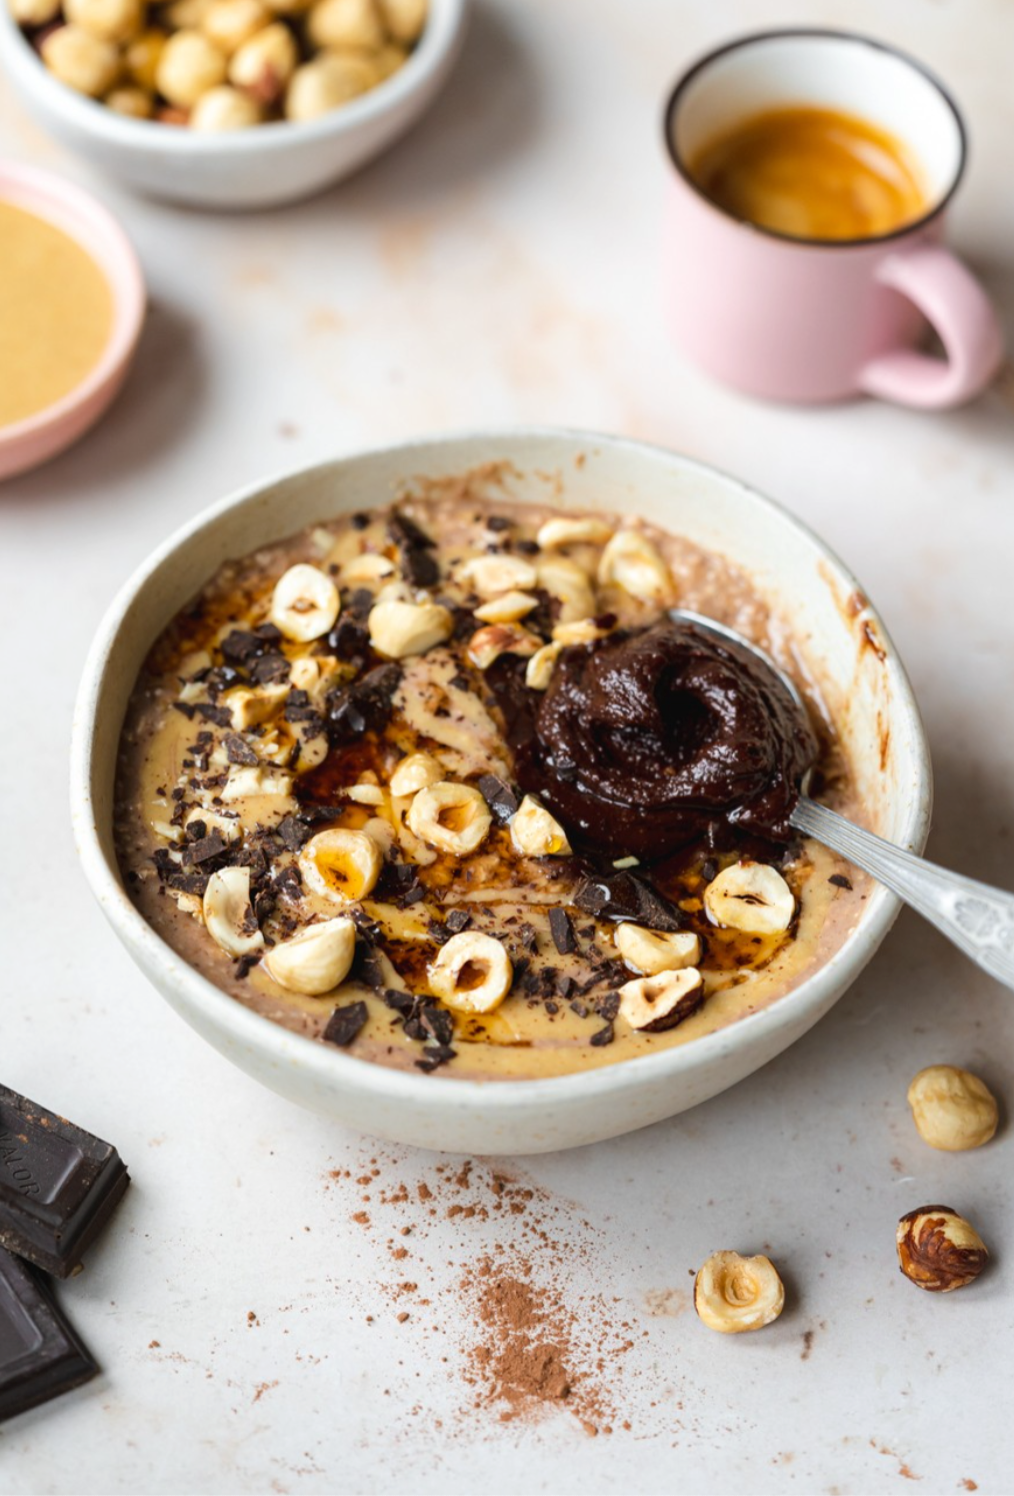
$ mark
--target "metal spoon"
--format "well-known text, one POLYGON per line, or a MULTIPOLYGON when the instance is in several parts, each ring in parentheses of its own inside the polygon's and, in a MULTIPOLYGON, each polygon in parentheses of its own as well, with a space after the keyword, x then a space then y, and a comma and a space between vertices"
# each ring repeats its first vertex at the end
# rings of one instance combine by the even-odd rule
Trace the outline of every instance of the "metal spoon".
MULTIPOLYGON (((790 819, 794 828, 834 850, 887 886, 999 982, 1014 990, 1014 895, 949 871, 897 847, 809 798, 805 793, 808 775, 790 819)), ((733 629, 689 610, 675 609, 669 612, 674 621, 691 623, 697 628, 749 651, 776 674, 802 713, 807 712, 799 690, 767 653, 733 629)))

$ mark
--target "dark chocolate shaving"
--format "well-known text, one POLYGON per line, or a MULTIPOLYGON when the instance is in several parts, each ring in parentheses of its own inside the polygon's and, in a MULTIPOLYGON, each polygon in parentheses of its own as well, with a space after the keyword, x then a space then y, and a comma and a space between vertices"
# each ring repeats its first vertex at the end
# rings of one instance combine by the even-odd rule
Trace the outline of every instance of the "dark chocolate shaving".
POLYGON ((223 739, 223 745, 229 762, 238 765, 256 766, 259 762, 258 756, 238 733, 226 733, 223 739))
POLYGON ((393 710, 393 697, 402 677, 402 667, 394 662, 375 667, 358 681, 330 693, 327 699, 328 718, 326 731, 333 746, 340 746, 358 737, 366 730, 380 732, 387 724, 393 710))
POLYGON ((612 1022, 607 1022, 603 1027, 590 1036, 589 1043, 595 1047, 602 1047, 612 1043, 614 1040, 614 1028, 612 1022))
POLYGON ((449 1062, 456 1057, 456 1051, 448 1046, 440 1045, 426 1048, 423 1052, 424 1058, 415 1061, 415 1066, 425 1073, 432 1073, 440 1066, 449 1062))
POLYGON ((323 1032, 322 1038, 326 1041, 344 1047, 352 1043, 367 1022, 368 1008, 363 1000, 335 1008, 323 1032))
POLYGON ((439 582, 440 572, 436 557, 432 554, 436 543, 413 521, 399 510, 394 510, 389 521, 389 534, 398 548, 402 569, 407 579, 413 586, 423 588, 433 587, 439 582))
POLYGON ((609 875, 585 877, 574 896, 575 907, 594 916, 615 922, 632 921, 661 932, 675 932, 684 928, 686 922, 679 910, 644 878, 629 871, 623 871, 609 875))
POLYGON ((558 906, 550 909, 549 914, 550 931, 558 953, 562 955, 573 953, 577 947, 573 925, 568 913, 563 907, 558 906))
POLYGON ((853 886, 850 880, 844 875, 835 873, 831 875, 828 880, 832 885, 840 888, 851 891, 853 886))
POLYGON ((519 801, 509 784, 497 775, 485 774, 478 779, 477 786, 496 820, 502 825, 507 824, 519 808, 519 801))
POLYGON ((453 934, 459 933, 464 930, 471 924, 472 916, 467 910, 456 908, 450 910, 446 916, 445 921, 446 928, 453 934))

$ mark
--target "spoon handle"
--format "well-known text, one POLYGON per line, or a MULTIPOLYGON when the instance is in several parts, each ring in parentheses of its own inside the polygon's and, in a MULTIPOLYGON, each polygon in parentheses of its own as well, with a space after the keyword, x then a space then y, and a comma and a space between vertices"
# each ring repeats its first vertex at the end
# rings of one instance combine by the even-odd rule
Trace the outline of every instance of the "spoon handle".
POLYGON ((896 847, 804 796, 790 816, 794 828, 826 845, 878 879, 923 916, 999 982, 1014 990, 1014 895, 951 872, 896 847))

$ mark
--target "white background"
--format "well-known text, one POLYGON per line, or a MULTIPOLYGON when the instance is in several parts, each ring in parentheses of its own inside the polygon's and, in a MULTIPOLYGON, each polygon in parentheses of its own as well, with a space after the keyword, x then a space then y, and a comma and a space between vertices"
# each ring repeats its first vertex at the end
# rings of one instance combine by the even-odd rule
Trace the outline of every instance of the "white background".
MULTIPOLYGON (((0 1427, 0 1487, 35 1492, 923 1492, 1011 1490, 1011 1135, 965 1157, 932 1153, 914 1135, 904 1098, 910 1075, 930 1061, 966 1063, 1011 1098, 1011 999, 911 915, 904 915, 873 965, 819 1028, 759 1075, 693 1113, 615 1143, 517 1165, 556 1198, 555 1231, 581 1244, 566 1292, 606 1288, 639 1336, 633 1371, 614 1390, 631 1429, 592 1439, 566 1411, 530 1426, 472 1408, 460 1351, 475 1335, 448 1284, 505 1227, 475 1229, 440 1215, 414 1258, 443 1331, 396 1322, 383 1236, 352 1223, 360 1191, 331 1184, 327 1170, 360 1167, 376 1148, 263 1092, 189 1033, 134 971, 101 920, 76 866, 65 801, 71 702, 89 637, 119 582, 169 530, 227 491, 269 473, 364 445, 445 429, 531 421, 601 428, 660 441, 733 472, 792 506, 856 569, 901 646, 926 717, 938 781, 932 855, 968 873, 1011 886, 1014 815, 1014 409, 1009 382, 958 414, 922 415, 869 402, 813 411, 763 407, 712 386, 681 361, 661 327, 659 229, 666 175, 658 118, 667 83, 708 44, 765 24, 807 21, 865 29, 908 47, 948 79, 971 125, 972 165, 952 218, 952 239, 981 272, 1009 318, 1014 312, 1014 198, 1010 186, 1014 10, 1006 0, 694 5, 687 0, 479 0, 466 52, 446 93, 410 138, 352 181, 305 205, 248 217, 188 212, 133 199, 45 140, 2 91, 0 149, 95 187, 135 239, 150 285, 151 311, 131 381, 108 419, 68 455, 0 490, 0 609, 3 617, 0 1070, 5 1080, 116 1142, 134 1175, 128 1199, 62 1300, 105 1370, 88 1388, 0 1427), (715 1247, 767 1244, 790 1282, 790 1304, 778 1325, 756 1337, 717 1338, 686 1312, 651 1316, 646 1294, 689 1285, 688 1273, 715 1247), (948 1299, 917 1292, 894 1267, 893 1226, 904 1210, 940 1199, 968 1212, 995 1253, 989 1276, 948 1299)), ((432 1178, 435 1158, 385 1148, 385 1180, 432 1178)))

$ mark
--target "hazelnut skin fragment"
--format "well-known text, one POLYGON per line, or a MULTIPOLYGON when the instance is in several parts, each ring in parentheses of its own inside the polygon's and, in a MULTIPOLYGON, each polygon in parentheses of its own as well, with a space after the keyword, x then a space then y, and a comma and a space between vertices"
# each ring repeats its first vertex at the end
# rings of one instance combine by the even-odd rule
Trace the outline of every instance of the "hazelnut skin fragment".
POLYGON ((982 1272, 988 1257, 987 1248, 970 1223, 946 1205, 926 1205, 907 1213, 898 1223, 896 1239, 900 1270, 914 1285, 931 1292, 950 1292, 971 1282, 982 1272))
POLYGON ((934 1065, 921 1070, 909 1085, 907 1097, 919 1135, 931 1146, 943 1151, 963 1151, 984 1145, 994 1136, 1000 1118, 996 1100, 985 1084, 972 1073, 951 1065, 934 1065))

